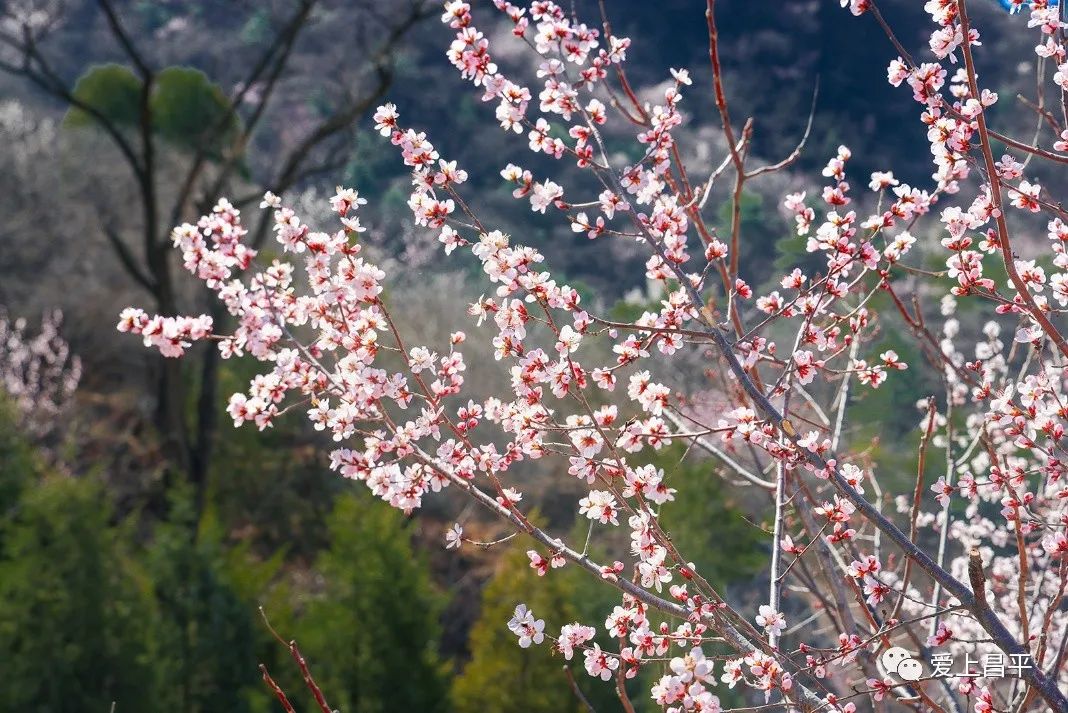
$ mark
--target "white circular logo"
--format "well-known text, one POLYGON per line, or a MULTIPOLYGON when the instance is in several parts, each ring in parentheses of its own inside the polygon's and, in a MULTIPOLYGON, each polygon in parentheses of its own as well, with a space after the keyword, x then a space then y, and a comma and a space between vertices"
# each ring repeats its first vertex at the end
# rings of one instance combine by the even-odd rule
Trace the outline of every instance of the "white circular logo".
POLYGON ((880 660, 887 673, 895 674, 905 681, 916 681, 923 677, 923 665, 911 652, 901 647, 892 647, 882 654, 880 660))

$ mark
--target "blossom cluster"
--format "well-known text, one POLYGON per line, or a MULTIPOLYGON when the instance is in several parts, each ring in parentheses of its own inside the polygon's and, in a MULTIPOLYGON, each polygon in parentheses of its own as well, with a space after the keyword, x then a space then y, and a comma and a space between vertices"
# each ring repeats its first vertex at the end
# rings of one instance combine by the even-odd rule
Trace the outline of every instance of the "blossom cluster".
POLYGON ((46 438, 60 425, 59 416, 68 410, 81 377, 82 368, 80 358, 72 353, 69 343, 61 336, 62 313, 57 310, 43 314, 38 332, 31 336, 28 332, 26 319, 14 319, 0 307, 0 392, 6 400, 10 399, 25 431, 35 438, 46 438))

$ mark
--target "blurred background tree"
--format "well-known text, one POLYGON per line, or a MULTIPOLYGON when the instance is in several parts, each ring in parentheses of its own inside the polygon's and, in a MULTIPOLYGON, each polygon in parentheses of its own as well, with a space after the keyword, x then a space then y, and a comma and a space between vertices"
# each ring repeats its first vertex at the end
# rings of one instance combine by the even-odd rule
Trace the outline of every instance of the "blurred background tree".
POLYGON ((433 589, 425 558, 412 549, 410 525, 398 511, 362 492, 340 496, 328 521, 330 546, 318 556, 314 570, 323 587, 306 601, 306 612, 297 624, 303 652, 316 661, 316 680, 329 695, 330 703, 341 710, 381 713, 396 710, 415 710, 437 713, 449 711, 446 680, 447 668, 437 652, 442 594, 433 589))
POLYGON ((151 597, 127 552, 128 534, 110 526, 111 506, 99 483, 90 478, 75 481, 41 466, 14 429, 14 420, 6 403, 0 401, 0 460, 4 491, 0 499, 0 647, 5 661, 0 693, 0 709, 30 711, 107 710, 113 700, 145 701, 145 711, 162 710, 154 707, 155 682, 152 664, 151 597))

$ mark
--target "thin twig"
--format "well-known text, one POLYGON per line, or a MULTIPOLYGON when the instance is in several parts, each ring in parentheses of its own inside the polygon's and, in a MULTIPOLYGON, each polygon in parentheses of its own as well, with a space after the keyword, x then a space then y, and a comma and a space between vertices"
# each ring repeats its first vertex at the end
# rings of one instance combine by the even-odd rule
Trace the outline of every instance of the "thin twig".
MULTIPOLYGON (((322 713, 334 713, 326 701, 320 688, 315 681, 304 658, 299 649, 295 640, 291 640, 287 643, 271 625, 262 605, 259 610, 264 623, 273 637, 286 647, 297 664, 302 674, 305 685, 313 695, 322 713)), ((267 681, 267 673, 265 667, 261 666, 267 681)))
MULTIPOLYGON (((917 466, 917 471, 910 522, 910 539, 915 542, 917 537, 918 527, 918 519, 922 498, 927 449, 933 433, 937 413, 934 397, 928 397, 927 424, 920 441, 917 466)), ((911 573, 912 563, 911 559, 906 558, 901 584, 901 593, 890 617, 892 619, 897 619, 900 615, 901 609, 906 596, 911 573)))

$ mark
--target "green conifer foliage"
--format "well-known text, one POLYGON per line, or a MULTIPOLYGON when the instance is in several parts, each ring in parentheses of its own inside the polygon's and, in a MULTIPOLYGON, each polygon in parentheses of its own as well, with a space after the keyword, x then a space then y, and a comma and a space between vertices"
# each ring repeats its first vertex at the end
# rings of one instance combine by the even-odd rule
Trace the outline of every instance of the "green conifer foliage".
MULTIPOLYGON (((160 678, 159 697, 164 710, 197 713, 220 711, 243 713, 250 710, 250 702, 261 694, 255 647, 258 639, 266 636, 258 620, 254 602, 242 595, 234 578, 239 575, 218 534, 202 524, 198 535, 190 495, 183 489, 173 499, 168 521, 157 526, 152 544, 145 557, 156 600, 153 641, 157 674, 160 678)), ((241 567, 253 567, 254 563, 246 560, 241 567)))
MULTIPOLYGON (((114 529, 109 526, 110 508, 98 485, 88 480, 75 480, 58 474, 21 473, 26 479, 44 478, 25 492, 0 521, 0 650, 3 660, 0 681, 0 710, 25 712, 108 711, 114 702, 116 711, 155 712, 148 623, 151 604, 118 545, 114 529)), ((4 481, 21 477, 15 470, 30 462, 12 459, 0 463, 4 481)))
POLYGON ((427 566, 411 547, 409 528, 402 514, 362 493, 342 495, 329 519, 330 547, 319 558, 315 567, 322 580, 322 591, 310 601, 306 616, 298 623, 299 645, 331 707, 350 713, 385 713, 397 711, 443 712, 449 710, 444 666, 437 656, 439 600, 430 583, 427 566))

